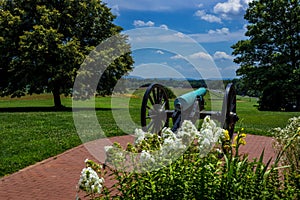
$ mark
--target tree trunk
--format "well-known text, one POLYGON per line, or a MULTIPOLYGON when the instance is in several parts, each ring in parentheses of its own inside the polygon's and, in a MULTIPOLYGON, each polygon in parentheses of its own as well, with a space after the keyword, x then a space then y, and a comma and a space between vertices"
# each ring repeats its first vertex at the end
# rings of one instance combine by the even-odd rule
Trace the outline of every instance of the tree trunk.
POLYGON ((59 87, 54 87, 53 91, 52 91, 54 99, 54 104, 55 108, 61 108, 62 106, 60 96, 59 87))

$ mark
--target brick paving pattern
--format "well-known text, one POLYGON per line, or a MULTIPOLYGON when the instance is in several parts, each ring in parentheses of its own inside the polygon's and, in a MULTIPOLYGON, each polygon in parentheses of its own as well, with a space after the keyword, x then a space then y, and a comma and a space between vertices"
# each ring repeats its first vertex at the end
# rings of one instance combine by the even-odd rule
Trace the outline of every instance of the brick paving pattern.
MULTIPOLYGON (((129 142, 133 142, 133 137, 129 135, 125 136, 115 137, 97 140, 74 148, 54 157, 50 158, 21 170, 13 174, 0 179, 0 200, 12 200, 16 199, 29 200, 37 199, 38 200, 67 200, 76 198, 76 186, 78 182, 81 171, 84 166, 84 160, 87 158, 96 160, 103 162, 105 158, 103 146, 111 145, 114 142, 119 142, 123 147, 129 142)), ((247 135, 246 139, 247 145, 241 147, 239 152, 248 154, 250 159, 259 158, 260 155, 263 149, 265 149, 265 162, 270 158, 275 156, 272 146, 273 139, 269 137, 261 136, 247 135)))

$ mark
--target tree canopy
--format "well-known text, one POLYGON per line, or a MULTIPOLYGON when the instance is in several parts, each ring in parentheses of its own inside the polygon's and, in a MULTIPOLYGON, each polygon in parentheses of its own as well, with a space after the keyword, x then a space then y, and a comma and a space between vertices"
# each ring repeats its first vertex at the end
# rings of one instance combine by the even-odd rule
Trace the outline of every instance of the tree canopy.
POLYGON ((234 49, 233 54, 237 56, 234 61, 241 65, 237 71, 237 75, 241 76, 244 83, 247 88, 255 93, 260 94, 259 107, 263 110, 277 110, 288 109, 290 105, 294 105, 300 110, 300 19, 300 7, 299 0, 255 0, 250 3, 248 8, 244 17, 249 23, 247 29, 246 35, 248 39, 239 41, 231 47, 234 49))
MULTIPOLYGON (((61 107, 60 94, 69 95, 72 91, 72 89, 77 72, 89 52, 106 39, 120 33, 122 28, 112 23, 116 17, 111 12, 109 8, 100 0, 38 0, 34 1, 22 0, 0 0, 0 96, 12 95, 12 97, 21 96, 27 93, 41 93, 45 91, 52 92, 54 97, 54 102, 56 107, 61 107)), ((125 54, 115 59, 108 69, 109 75, 102 78, 98 88, 101 89, 103 94, 108 94, 118 78, 130 70, 133 63, 130 52, 126 52, 125 54)), ((129 46, 126 42, 126 37, 122 35, 121 40, 129 49, 129 46)))

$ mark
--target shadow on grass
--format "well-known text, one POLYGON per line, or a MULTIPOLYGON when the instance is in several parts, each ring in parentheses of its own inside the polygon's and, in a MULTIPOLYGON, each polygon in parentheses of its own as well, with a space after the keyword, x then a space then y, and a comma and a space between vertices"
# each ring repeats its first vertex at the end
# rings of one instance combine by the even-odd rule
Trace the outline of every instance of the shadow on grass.
POLYGON ((92 110, 101 111, 105 111, 118 110, 122 108, 119 108, 81 108, 76 108, 72 109, 72 107, 58 107, 60 108, 54 107, 7 107, 5 108, 0 108, 0 112, 70 112, 75 111, 73 112, 82 111, 94 111, 92 110))

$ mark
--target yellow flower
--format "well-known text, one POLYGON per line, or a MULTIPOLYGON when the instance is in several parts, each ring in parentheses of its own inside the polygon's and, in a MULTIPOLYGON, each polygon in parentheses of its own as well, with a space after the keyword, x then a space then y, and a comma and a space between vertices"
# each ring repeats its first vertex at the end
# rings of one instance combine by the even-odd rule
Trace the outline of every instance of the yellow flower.
POLYGON ((246 143, 247 142, 243 139, 246 137, 246 134, 244 133, 240 134, 239 134, 234 137, 234 141, 233 142, 232 147, 236 147, 238 145, 245 145, 246 143))
POLYGON ((244 145, 246 144, 246 141, 244 139, 240 138, 239 143, 239 144, 244 145))
POLYGON ((235 144, 238 138, 238 135, 237 134, 234 138, 234 142, 235 144))
POLYGON ((229 133, 228 130, 225 130, 224 133, 224 137, 225 141, 229 141, 230 139, 229 133))
POLYGON ((230 146, 228 145, 224 145, 223 147, 226 151, 230 150, 230 146))

